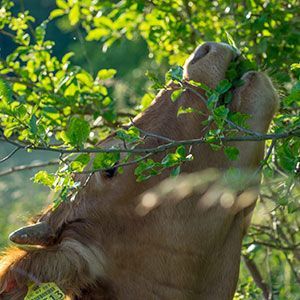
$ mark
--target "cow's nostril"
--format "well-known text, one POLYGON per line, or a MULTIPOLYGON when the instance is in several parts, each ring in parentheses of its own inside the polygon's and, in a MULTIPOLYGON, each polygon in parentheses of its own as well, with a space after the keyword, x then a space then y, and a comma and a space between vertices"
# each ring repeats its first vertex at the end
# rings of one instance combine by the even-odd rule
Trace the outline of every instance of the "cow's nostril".
POLYGON ((195 53, 194 51, 194 56, 191 61, 191 64, 193 64, 199 60, 200 59, 207 55, 210 51, 211 46, 207 43, 203 45, 202 45, 196 49, 195 53))

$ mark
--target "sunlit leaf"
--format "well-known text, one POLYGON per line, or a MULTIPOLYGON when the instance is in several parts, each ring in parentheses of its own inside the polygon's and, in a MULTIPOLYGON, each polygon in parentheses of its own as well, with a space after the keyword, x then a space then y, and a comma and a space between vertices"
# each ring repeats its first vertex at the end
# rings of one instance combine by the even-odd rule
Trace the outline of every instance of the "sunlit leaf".
POLYGON ((79 147, 83 145, 84 141, 85 143, 90 133, 90 126, 88 122, 81 118, 77 117, 72 117, 70 120, 66 133, 65 133, 68 140, 71 145, 79 147))

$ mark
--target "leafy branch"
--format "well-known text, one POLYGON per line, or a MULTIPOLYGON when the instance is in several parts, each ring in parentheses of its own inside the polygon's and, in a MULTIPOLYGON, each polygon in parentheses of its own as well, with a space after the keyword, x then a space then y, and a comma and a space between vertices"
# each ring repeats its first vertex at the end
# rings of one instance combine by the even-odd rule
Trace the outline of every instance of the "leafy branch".
MULTIPOLYGON (((64 154, 79 153, 150 153, 154 154, 183 145, 189 146, 202 144, 207 143, 206 138, 193 139, 183 140, 177 140, 179 141, 168 139, 172 141, 154 148, 135 148, 131 149, 121 148, 102 148, 96 147, 92 148, 72 149, 60 148, 55 145, 46 147, 40 146, 36 146, 28 144, 23 144, 20 142, 10 139, 6 138, 2 135, 0 138, 0 141, 6 142, 19 148, 30 150, 40 150, 60 153, 64 154)), ((274 134, 261 134, 257 136, 247 135, 243 136, 225 137, 221 137, 218 139, 222 142, 238 142, 261 141, 286 139, 292 137, 300 137, 299 129, 297 128, 289 132, 278 133, 274 134)), ((151 133, 145 134, 149 136, 154 136, 163 140, 167 139, 166 138, 157 134, 151 133)))

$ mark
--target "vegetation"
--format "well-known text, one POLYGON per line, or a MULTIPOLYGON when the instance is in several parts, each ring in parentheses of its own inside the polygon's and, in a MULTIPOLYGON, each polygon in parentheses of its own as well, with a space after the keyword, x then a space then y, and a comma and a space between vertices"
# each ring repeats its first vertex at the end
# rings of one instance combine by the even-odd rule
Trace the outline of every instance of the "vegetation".
MULTIPOLYGON (((120 123, 128 123, 133 115, 147 108, 158 89, 164 88, 170 79, 182 87, 171 95, 174 102, 183 90, 199 86, 206 91, 206 103, 210 112, 207 124, 216 123, 217 129, 209 130, 203 139, 199 139, 196 143, 209 143, 215 151, 223 151, 233 161, 239 154, 236 148, 224 146, 224 141, 230 139, 253 140, 267 140, 267 154, 261 165, 263 184, 256 216, 244 244, 240 283, 235 299, 296 299, 300 292, 300 246, 299 221, 296 216, 299 211, 300 187, 299 183, 300 165, 299 153, 300 145, 300 105, 299 25, 297 1, 260 0, 232 1, 174 0, 122 1, 58 0, 49 7, 49 17, 41 16, 39 12, 32 13, 35 4, 2 0, 0 11, 1 54, 0 61, 0 143, 8 150, 0 162, 8 167, 0 171, 4 186, 12 184, 3 176, 21 176, 18 171, 43 167, 42 171, 35 174, 34 181, 47 186, 55 192, 55 205, 74 196, 80 187, 73 179, 72 173, 82 171, 91 173, 111 168, 117 164, 119 173, 132 160, 138 164, 135 172, 138 180, 145 180, 160 173, 165 169, 170 169, 173 176, 179 175, 181 164, 192 159, 185 147, 196 141, 175 142, 169 139, 163 147, 142 152, 135 149, 146 134, 133 125, 127 128, 120 127, 120 123), (247 115, 230 113, 226 106, 231 100, 230 88, 242 84, 239 78, 248 69, 255 69, 267 72, 277 86, 281 99, 280 108, 271 126, 270 135, 261 135, 246 128, 247 115), (234 49, 242 51, 244 58, 231 64, 226 78, 213 90, 198 82, 185 82, 182 77, 182 63, 199 43, 210 40, 228 42, 234 49), (120 149, 104 149, 96 146, 97 142, 116 129, 119 139, 127 145, 125 158, 120 160, 120 149), (18 166, 16 157, 25 151, 35 154, 38 149, 52 160, 18 166), (154 161, 150 156, 166 149, 172 150, 159 162, 154 161), (92 167, 86 170, 92 152, 96 155, 92 167), (53 169, 43 169, 51 164, 53 169), (68 46, 75 51, 68 53, 68 46)), ((6 199, 1 201, 3 215, 15 208, 9 200, 11 189, 7 188, 6 199)), ((178 113, 191 113, 191 109, 181 108, 178 113)), ((39 195, 35 201, 41 203, 44 194, 33 193, 39 195)), ((7 233, 7 227, 3 222, 3 234, 7 233)), ((31 203, 29 210, 37 204, 31 203)))

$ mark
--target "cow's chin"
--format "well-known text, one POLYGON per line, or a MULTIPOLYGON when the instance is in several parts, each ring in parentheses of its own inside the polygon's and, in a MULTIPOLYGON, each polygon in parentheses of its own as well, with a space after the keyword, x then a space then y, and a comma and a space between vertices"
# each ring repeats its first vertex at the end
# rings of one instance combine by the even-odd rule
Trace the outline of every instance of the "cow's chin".
POLYGON ((233 100, 229 107, 231 111, 235 112, 239 112, 244 114, 248 114, 250 118, 248 124, 252 131, 258 132, 263 134, 267 132, 269 125, 274 114, 278 107, 279 101, 278 96, 274 87, 271 81, 265 73, 254 71, 249 71, 242 76, 241 79, 243 81, 243 85, 237 88, 233 92, 233 100))
POLYGON ((190 56, 185 63, 184 68, 184 77, 185 79, 203 83, 211 88, 215 88, 220 81, 225 78, 225 74, 230 63, 238 54, 233 51, 232 47, 226 44, 222 43, 207 42, 196 48, 196 49, 190 56))

